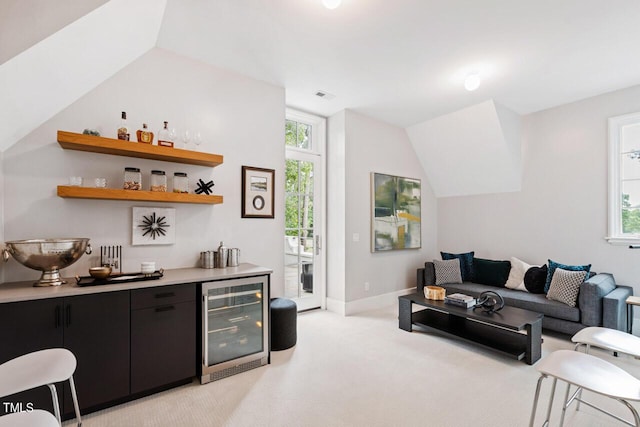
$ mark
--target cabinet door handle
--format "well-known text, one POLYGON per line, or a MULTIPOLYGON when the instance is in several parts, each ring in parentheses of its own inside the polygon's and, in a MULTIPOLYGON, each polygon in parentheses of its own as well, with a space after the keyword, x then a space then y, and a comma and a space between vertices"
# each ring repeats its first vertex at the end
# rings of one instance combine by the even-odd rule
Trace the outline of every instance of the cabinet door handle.
POLYGON ((71 322, 71 307, 72 306, 68 305, 66 307, 65 319, 65 323, 67 327, 70 326, 71 322))
POLYGON ((60 327, 61 325, 61 318, 60 320, 61 312, 60 305, 56 305, 55 309, 54 318, 55 316, 54 323, 56 329, 60 327))
POLYGON ((175 309, 175 307, 174 305, 170 305, 168 306, 164 306, 155 308, 155 312, 159 312, 170 311, 175 309))
POLYGON ((164 298, 176 296, 174 292, 165 292, 167 293, 163 293, 155 294, 155 298, 164 298))

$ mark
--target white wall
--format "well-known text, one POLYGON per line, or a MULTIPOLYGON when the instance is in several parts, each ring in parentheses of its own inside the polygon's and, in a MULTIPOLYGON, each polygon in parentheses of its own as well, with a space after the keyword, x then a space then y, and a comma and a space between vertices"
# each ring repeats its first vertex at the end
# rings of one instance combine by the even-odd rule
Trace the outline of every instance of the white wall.
POLYGON ((345 192, 346 201, 345 224, 345 301, 349 303, 357 300, 396 292, 415 286, 416 269, 424 264, 427 259, 432 259, 436 251, 437 220, 436 213, 436 200, 426 176, 404 129, 347 110, 345 120, 346 161, 345 192), (370 241, 371 229, 371 192, 370 173, 375 172, 421 179, 422 187, 422 248, 418 250, 406 250, 372 253, 370 241), (359 242, 352 241, 354 233, 359 234, 359 242), (365 291, 365 282, 370 283, 370 291, 365 291))
MULTIPOLYGON (((628 249, 624 246, 612 246, 604 240, 607 230, 607 118, 627 113, 640 111, 640 85, 525 116, 523 122, 523 169, 522 192, 438 199, 438 249, 452 252, 474 250, 477 256, 500 259, 516 256, 530 263, 544 264, 549 258, 567 264, 592 264, 595 271, 613 273, 620 284, 636 285, 640 276, 640 252, 628 249)), ((636 286, 635 293, 640 293, 640 286, 636 286)))
MULTIPOLYGON (((281 253, 272 248, 281 248, 284 231, 283 215, 277 209, 283 206, 284 136, 285 105, 283 89, 191 60, 160 49, 153 49, 32 132, 4 153, 4 227, 6 240, 55 237, 89 237, 93 246, 120 244, 124 246, 124 271, 139 271, 139 261, 150 259, 165 268, 196 266, 200 251, 214 249, 222 239, 227 246, 242 248, 241 260, 273 268, 273 294, 282 295, 283 261, 281 253), (214 169, 123 157, 64 150, 55 142, 57 129, 80 132, 85 128, 99 128, 104 136, 115 137, 121 111, 127 111, 132 135, 145 121, 156 135, 164 119, 181 130, 186 127, 201 131, 204 141, 200 150, 224 155, 224 164, 214 169), (176 171, 187 172, 192 182, 197 178, 214 179, 215 193, 225 196, 223 205, 158 204, 138 202, 63 199, 56 196, 56 186, 67 183, 69 175, 79 175, 87 179, 99 176, 106 177, 111 187, 121 187, 123 169, 127 166, 140 167, 143 172, 143 185, 147 186, 150 169, 163 169, 171 176, 176 171), (241 219, 241 165, 271 168, 276 170, 276 219, 241 219), (131 246, 132 206, 176 207, 176 244, 168 246, 131 246)), ((4 267, 6 281, 34 279, 39 274, 12 261, 4 267)), ((98 262, 96 256, 86 256, 63 272, 63 276, 85 274, 89 266, 98 262)))
POLYGON ((346 170, 345 109, 329 118, 327 122, 327 193, 327 273, 327 309, 344 314, 345 292, 345 217, 346 201, 345 190, 346 170))

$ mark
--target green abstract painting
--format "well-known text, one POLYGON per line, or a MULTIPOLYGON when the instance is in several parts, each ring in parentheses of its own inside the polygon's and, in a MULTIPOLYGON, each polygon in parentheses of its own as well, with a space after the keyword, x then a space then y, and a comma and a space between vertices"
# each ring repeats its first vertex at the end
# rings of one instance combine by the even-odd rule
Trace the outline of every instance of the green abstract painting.
POLYGON ((421 183, 419 179, 414 179, 377 173, 371 173, 372 201, 372 212, 371 251, 375 252, 402 249, 416 249, 421 247, 421 183))

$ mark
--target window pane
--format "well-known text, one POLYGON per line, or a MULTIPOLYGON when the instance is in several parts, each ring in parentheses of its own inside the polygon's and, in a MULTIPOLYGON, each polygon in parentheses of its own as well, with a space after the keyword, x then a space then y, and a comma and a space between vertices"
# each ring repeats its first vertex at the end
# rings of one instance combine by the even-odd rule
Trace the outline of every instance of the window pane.
POLYGON ((302 161, 300 164, 300 174, 299 178, 300 184, 300 194, 312 194, 314 185, 313 180, 314 173, 313 172, 313 166, 314 166, 312 162, 306 162, 302 161))
POLYGON ((640 179, 640 157, 631 153, 621 154, 620 171, 620 175, 621 180, 640 179))
POLYGON ((640 151, 640 123, 636 124, 633 124, 622 126, 621 131, 621 152, 624 153, 636 152, 640 151))
POLYGON ((313 198, 310 196, 300 196, 300 228, 309 228, 313 227, 313 198))
POLYGON ((298 142, 297 146, 300 148, 309 149, 311 148, 311 126, 303 123, 298 123, 298 142))
POLYGON ((285 142, 286 146, 290 146, 297 147, 297 135, 298 131, 296 122, 290 120, 286 120, 285 129, 285 142))
POLYGON ((287 195, 285 198, 285 227, 288 229, 297 229, 299 226, 299 209, 299 200, 298 196, 292 195, 287 195))
POLYGON ((299 179, 298 175, 299 162, 295 160, 286 160, 285 183, 285 191, 288 193, 299 193, 299 179))

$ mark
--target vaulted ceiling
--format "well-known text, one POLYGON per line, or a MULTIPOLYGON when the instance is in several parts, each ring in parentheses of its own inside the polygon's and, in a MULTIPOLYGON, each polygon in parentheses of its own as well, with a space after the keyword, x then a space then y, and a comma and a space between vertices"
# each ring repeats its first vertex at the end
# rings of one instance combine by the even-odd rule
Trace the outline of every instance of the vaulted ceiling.
POLYGON ((344 0, 337 10, 324 9, 320 0, 56 0, 2 0, 0 19, 0 150, 3 150, 151 48, 159 47, 286 88, 287 105, 328 116, 347 107, 403 128, 492 99, 520 115, 640 83, 640 56, 636 45, 640 37, 640 3, 636 0, 540 0, 528 2, 508 0, 344 0), (466 74, 476 70, 484 80, 476 92, 466 92, 461 85, 466 74), (332 99, 321 99, 314 95, 320 89, 336 96, 332 99))

